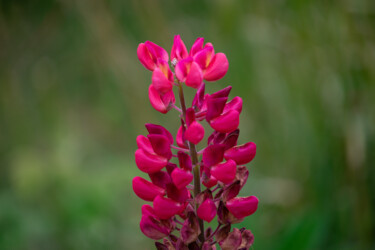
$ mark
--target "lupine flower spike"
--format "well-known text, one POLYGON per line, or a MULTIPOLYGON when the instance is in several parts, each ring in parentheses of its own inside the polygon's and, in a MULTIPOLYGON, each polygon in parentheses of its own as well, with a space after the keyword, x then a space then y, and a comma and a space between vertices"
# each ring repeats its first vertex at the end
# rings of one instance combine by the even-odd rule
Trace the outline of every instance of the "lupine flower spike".
POLYGON ((150 102, 153 108, 164 114, 175 108, 179 114, 177 121, 181 123, 175 137, 163 126, 154 124, 146 124, 147 136, 141 135, 137 137, 137 149, 135 153, 135 161, 138 168, 149 176, 149 180, 138 176, 133 179, 132 184, 134 192, 139 198, 150 203, 142 206, 142 216, 139 229, 148 237, 155 240, 156 249, 170 250, 195 249, 214 250, 218 244, 222 249, 248 249, 253 245, 254 237, 250 230, 244 228, 238 229, 232 225, 242 221, 256 211, 258 206, 258 198, 254 196, 238 197, 239 193, 247 181, 250 172, 245 165, 252 161, 256 153, 256 145, 253 141, 237 146, 240 116, 242 109, 242 99, 237 96, 229 100, 231 86, 211 94, 205 92, 206 88, 204 80, 212 82, 221 79, 227 72, 229 64, 225 53, 215 53, 212 43, 204 43, 204 38, 198 38, 189 51, 178 34, 174 39, 170 57, 165 49, 149 41, 139 44, 137 52, 140 61, 146 69, 152 71, 151 84, 148 91, 150 102), (183 90, 184 85, 197 91, 190 107, 186 105, 183 90), (207 134, 201 122, 206 122, 214 130, 207 137, 207 145, 197 150, 207 134), (176 106, 173 88, 177 88, 181 107, 176 106), (216 229, 204 227, 216 218, 218 222, 216 229))

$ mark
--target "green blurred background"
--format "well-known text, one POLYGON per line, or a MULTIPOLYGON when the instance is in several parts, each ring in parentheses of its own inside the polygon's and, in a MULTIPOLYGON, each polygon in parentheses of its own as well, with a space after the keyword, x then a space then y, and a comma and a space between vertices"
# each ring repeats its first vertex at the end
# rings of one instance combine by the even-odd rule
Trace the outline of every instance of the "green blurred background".
POLYGON ((261 205, 256 213, 241 224, 252 230, 255 236, 254 249, 375 249, 375 134, 375 2, 371 0, 314 1, 310 0, 239 1, 95 0, 44 1, 0 1, 0 249, 153 249, 153 242, 142 235, 138 226, 142 202, 132 193, 131 179, 140 173, 134 163, 135 139, 138 134, 145 134, 144 122, 159 123, 175 132, 178 125, 176 111, 163 115, 152 109, 146 93, 152 74, 143 68, 136 56, 137 44, 149 39, 170 51, 174 34, 180 34, 188 47, 200 36, 213 43, 216 51, 225 52, 231 64, 225 79, 206 85, 209 93, 231 84, 233 88, 231 96, 239 95, 244 99, 240 142, 253 141, 257 143, 258 155, 250 165, 251 175, 242 195, 257 195, 261 205))

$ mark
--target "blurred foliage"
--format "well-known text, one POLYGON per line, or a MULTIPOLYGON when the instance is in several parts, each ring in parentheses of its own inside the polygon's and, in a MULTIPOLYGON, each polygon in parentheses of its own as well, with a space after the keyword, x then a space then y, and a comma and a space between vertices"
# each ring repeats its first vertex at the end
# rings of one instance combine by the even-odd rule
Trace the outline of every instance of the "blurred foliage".
POLYGON ((174 34, 180 34, 189 48, 198 35, 214 43, 215 49, 226 53, 230 63, 229 73, 222 81, 206 85, 210 93, 229 84, 233 85, 232 96, 239 95, 244 98, 240 142, 251 140, 257 143, 258 155, 250 165, 251 175, 243 194, 257 195, 261 202, 258 212, 243 222, 255 235, 254 249, 375 249, 375 125, 375 2, 370 0, 313 1, 281 0, 270 1, 250 0, 229 1, 103 0, 24 1, 0 1, 0 249, 151 249, 154 243, 142 235, 138 226, 142 202, 132 193, 131 179, 140 173, 133 161, 136 134, 145 134, 144 122, 160 123, 175 132, 178 125, 174 110, 164 116, 153 110, 149 104, 147 90, 151 75, 139 63, 136 54, 137 44, 149 39, 170 50, 174 34))

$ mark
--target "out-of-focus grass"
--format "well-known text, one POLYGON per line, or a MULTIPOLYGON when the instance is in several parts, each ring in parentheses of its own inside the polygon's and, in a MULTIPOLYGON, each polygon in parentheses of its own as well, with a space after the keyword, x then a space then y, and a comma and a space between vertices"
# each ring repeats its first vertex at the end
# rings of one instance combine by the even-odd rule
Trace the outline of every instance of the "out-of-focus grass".
POLYGON ((239 95, 244 99, 240 142, 251 140, 257 143, 258 154, 250 166, 251 175, 242 195, 257 195, 261 201, 259 211, 241 223, 255 233, 255 249, 370 249, 375 247, 374 151, 375 95, 375 26, 373 1, 242 1, 127 1, 111 0, 53 1, 45 0, 37 3, 30 1, 0 1, 0 249, 149 249, 153 243, 142 235, 138 227, 142 202, 132 193, 131 179, 140 173, 133 161, 136 135, 146 132, 142 124, 149 122, 161 124, 174 131, 177 127, 175 111, 163 116, 152 109, 146 95, 151 76, 139 63, 136 54, 137 44, 149 39, 170 50, 174 34, 180 34, 189 47, 199 35, 214 43, 215 50, 227 53, 230 64, 228 75, 217 83, 207 83, 209 93, 229 84, 233 85, 232 96, 239 95))

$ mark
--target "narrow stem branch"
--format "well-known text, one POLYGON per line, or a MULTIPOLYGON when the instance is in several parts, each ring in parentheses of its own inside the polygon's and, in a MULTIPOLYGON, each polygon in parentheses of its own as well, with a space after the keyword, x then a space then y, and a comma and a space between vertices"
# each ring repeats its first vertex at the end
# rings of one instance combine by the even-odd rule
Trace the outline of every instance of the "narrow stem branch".
POLYGON ((190 150, 186 149, 172 145, 171 144, 171 148, 181 151, 186 152, 190 152, 188 151, 190 150))
MULTIPOLYGON (((200 172, 197 153, 195 145, 189 142, 188 143, 193 166, 194 182, 194 197, 195 197, 201 192, 200 181, 200 172)), ((179 95, 182 112, 184 120, 186 121, 186 107, 182 83, 177 80, 179 91, 179 95)), ((201 234, 199 235, 199 239, 202 243, 202 245, 205 240, 204 233, 204 225, 203 220, 199 219, 198 217, 199 227, 200 225, 201 234)), ((197 210, 198 209, 197 204, 196 205, 195 209, 197 210)))

